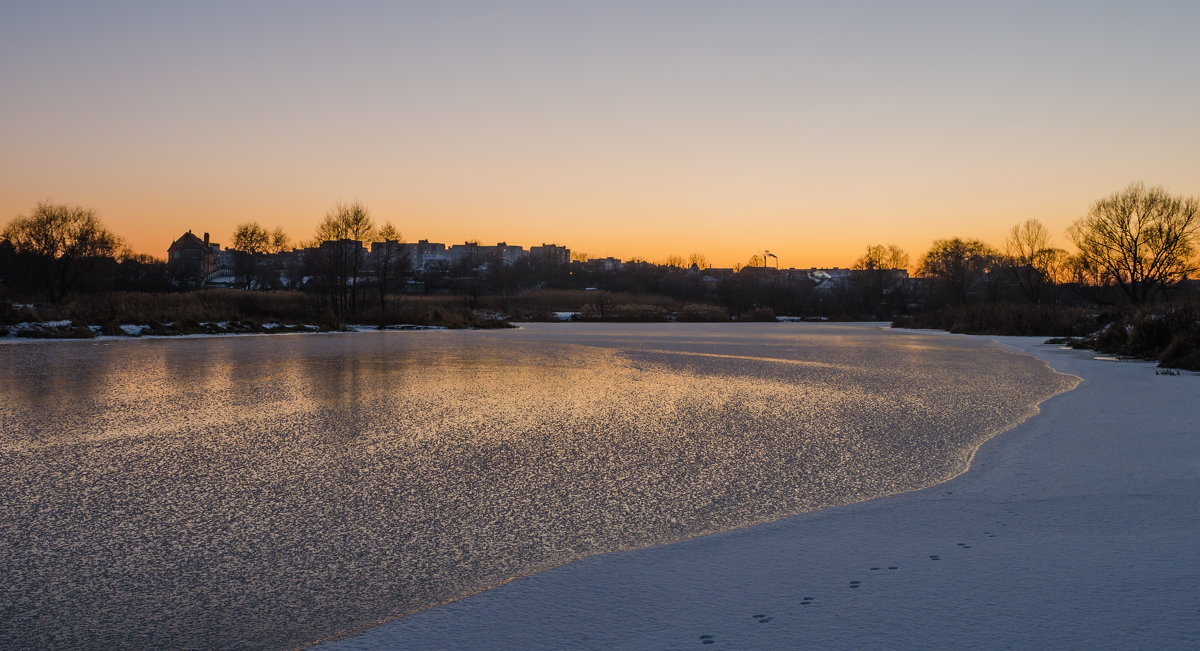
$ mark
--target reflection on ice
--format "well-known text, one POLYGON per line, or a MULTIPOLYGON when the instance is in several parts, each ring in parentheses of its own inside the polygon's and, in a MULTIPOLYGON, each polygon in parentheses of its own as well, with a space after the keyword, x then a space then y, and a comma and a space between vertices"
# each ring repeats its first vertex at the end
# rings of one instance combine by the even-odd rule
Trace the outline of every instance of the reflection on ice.
POLYGON ((956 475, 982 439, 1028 415, 1039 400, 1070 385, 1039 362, 976 341, 833 325, 788 324, 600 326, 548 324, 501 332, 382 333, 0 346, 6 374, 0 378, 0 540, 0 601, 7 604, 0 646, 291 646, 352 630, 591 554, 676 540, 922 486, 956 475))

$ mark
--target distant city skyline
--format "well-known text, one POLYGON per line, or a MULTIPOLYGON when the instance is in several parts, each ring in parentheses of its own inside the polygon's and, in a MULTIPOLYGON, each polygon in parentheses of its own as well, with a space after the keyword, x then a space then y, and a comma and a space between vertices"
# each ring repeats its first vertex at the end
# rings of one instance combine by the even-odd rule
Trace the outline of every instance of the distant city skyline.
MULTIPOLYGON (((539 255, 542 249, 559 249, 565 251, 564 258, 573 262, 577 256, 586 256, 586 260, 577 261, 630 263, 645 262, 660 265, 670 265, 691 267, 695 261, 688 255, 673 255, 660 259, 654 259, 638 256, 627 258, 599 253, 572 250, 569 244, 543 241, 537 244, 512 240, 502 240, 491 242, 476 239, 457 242, 438 241, 423 237, 412 239, 405 237, 398 242, 409 251, 417 247, 434 247, 446 255, 446 260, 463 257, 467 247, 477 247, 482 251, 489 254, 499 250, 510 250, 521 256, 530 254, 539 255)), ((236 251, 232 243, 234 239, 220 240, 211 232, 204 230, 189 229, 169 243, 164 252, 187 236, 193 236, 215 251, 236 251)), ((757 257, 756 266, 783 268, 778 263, 778 256, 765 250, 761 250, 748 257, 757 257)), ((324 242, 308 239, 290 241, 285 253, 317 248, 324 242)), ((694 252, 703 258, 702 268, 728 269, 748 266, 746 261, 738 261, 730 265, 713 265, 702 252, 694 252)), ((851 268, 851 264, 841 265, 820 265, 788 264, 787 269, 851 268)), ((366 249, 373 249, 372 244, 380 245, 388 241, 381 237, 364 240, 355 240, 366 249)), ((155 255, 151 252, 153 257, 169 262, 170 256, 155 255)))
POLYGON ((1065 248, 1065 229, 1095 201, 1139 180, 1185 195, 1200 195, 1200 87, 1192 84, 1200 43, 1194 36, 1200 5, 1190 2, 1111 3, 1076 1, 1048 3, 896 2, 637 2, 275 3, 9 3, 0 22, 0 88, 0 225, 48 200, 90 207, 137 252, 157 256, 185 230, 206 231, 223 244, 239 223, 254 221, 305 241, 337 201, 362 201, 378 222, 391 221, 409 241, 556 242, 596 257, 662 259, 699 253, 727 268, 769 248, 787 266, 847 267, 871 244, 897 244, 915 260, 937 239, 961 236, 1002 246, 1008 228, 1031 217, 1042 221, 1065 248))

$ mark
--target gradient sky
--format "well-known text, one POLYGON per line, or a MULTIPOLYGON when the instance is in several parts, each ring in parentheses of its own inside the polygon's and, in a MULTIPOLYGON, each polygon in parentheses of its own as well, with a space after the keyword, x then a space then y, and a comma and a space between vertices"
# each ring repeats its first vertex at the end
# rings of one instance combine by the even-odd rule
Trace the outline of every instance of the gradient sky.
POLYGON ((1012 224, 1037 217, 1067 246, 1063 231, 1095 201, 1139 179, 1184 195, 1200 194, 1200 2, 459 2, 5 2, 0 12, 0 224, 49 199, 91 207, 137 251, 163 257, 170 242, 189 228, 226 245, 236 224, 252 220, 305 240, 337 201, 361 200, 379 222, 392 221, 408 240, 556 243, 593 254, 661 260, 672 254, 705 253, 714 265, 729 266, 770 248, 785 266, 848 266, 869 243, 896 243, 916 258, 938 237, 977 237, 999 247, 1012 224))

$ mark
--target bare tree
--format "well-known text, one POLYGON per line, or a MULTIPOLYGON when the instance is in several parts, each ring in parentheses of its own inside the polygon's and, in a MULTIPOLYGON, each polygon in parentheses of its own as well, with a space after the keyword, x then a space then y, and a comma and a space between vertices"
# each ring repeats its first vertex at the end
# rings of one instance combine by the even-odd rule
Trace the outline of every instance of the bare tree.
POLYGON ((1054 283, 1058 271, 1063 265, 1066 251, 1049 246, 1050 232, 1038 219, 1029 219, 1024 222, 1013 226, 1006 240, 1005 247, 1009 269, 1021 290, 1030 302, 1038 303, 1045 297, 1050 285, 1054 283))
POLYGON ((691 253, 688 259, 688 268, 694 267, 701 270, 712 268, 706 256, 700 253, 691 253))
POLYGON ((244 289, 249 289, 256 284, 260 289, 279 288, 283 283, 281 276, 284 266, 280 256, 288 250, 290 241, 288 237, 280 226, 270 232, 256 222, 246 222, 237 227, 233 235, 233 243, 230 248, 235 254, 235 274, 241 278, 244 289))
POLYGON ((235 252, 235 273, 242 281, 243 289, 250 289, 256 278, 256 272, 259 265, 261 256, 268 250, 271 241, 269 233, 256 222, 248 222, 238 225, 233 235, 233 242, 230 248, 235 252))
POLYGON ((286 252, 290 247, 290 239, 281 227, 277 227, 274 231, 271 232, 269 245, 266 247, 266 251, 271 254, 278 254, 286 252))
POLYGON ((909 257, 907 253, 895 245, 869 245, 863 255, 852 264, 852 279, 862 302, 862 308, 869 312, 881 315, 893 310, 894 306, 883 305, 887 296, 891 296, 894 304, 896 291, 901 288, 905 277, 909 262, 909 257))
POLYGON ((1059 285, 1071 281, 1071 271, 1072 257, 1068 251, 1060 248, 1049 248, 1041 262, 1045 265, 1045 273, 1047 274, 1048 282, 1052 285, 1059 285))
POLYGON ((0 234, 0 238, 9 241, 17 254, 27 254, 33 259, 43 286, 52 301, 59 302, 66 296, 84 274, 103 258, 112 257, 123 247, 121 239, 103 226, 92 209, 45 201, 39 203, 30 216, 19 216, 9 223, 0 234))
POLYGON ((400 232, 388 221, 376 233, 375 240, 382 245, 377 248, 378 252, 374 257, 377 285, 380 303, 380 324, 381 329, 386 323, 386 298, 391 282, 408 263, 402 249, 403 239, 400 232))
POLYGON ((909 264, 909 258, 908 254, 895 245, 872 245, 867 247, 866 252, 856 260, 852 268, 856 270, 869 271, 883 270, 887 271, 899 269, 907 269, 909 264))
POLYGON ((970 290, 991 268, 995 263, 997 253, 980 240, 955 238, 935 241, 930 249, 918 263, 917 275, 939 279, 954 305, 964 304, 970 290))
POLYGON ((371 241, 375 234, 375 228, 368 210, 358 201, 350 204, 337 203, 320 224, 315 235, 316 245, 319 249, 318 260, 326 278, 334 312, 338 317, 356 314, 359 278, 363 270, 365 260, 363 243, 371 241))
POLYGON ((232 249, 248 253, 265 253, 270 243, 270 236, 266 230, 256 222, 247 222, 238 226, 234 231, 232 249))
POLYGON ((291 249, 291 240, 280 226, 270 232, 269 242, 265 248, 266 263, 259 272, 260 287, 271 288, 283 288, 293 283, 296 273, 290 253, 291 249))
POLYGON ((1161 187, 1146 188, 1143 183, 1138 182, 1093 204, 1088 213, 1073 224, 1068 233, 1071 240, 1078 248, 1087 268, 1094 269, 1102 282, 1114 284, 1135 304, 1149 303, 1198 269, 1195 256, 1197 235, 1200 230, 1200 202, 1194 197, 1173 196, 1161 187))
POLYGON ((1067 256, 1062 266, 1059 283, 1072 283, 1074 291, 1094 302, 1099 303, 1107 302, 1112 299, 1104 297, 1104 280, 1101 273, 1081 254, 1067 256))

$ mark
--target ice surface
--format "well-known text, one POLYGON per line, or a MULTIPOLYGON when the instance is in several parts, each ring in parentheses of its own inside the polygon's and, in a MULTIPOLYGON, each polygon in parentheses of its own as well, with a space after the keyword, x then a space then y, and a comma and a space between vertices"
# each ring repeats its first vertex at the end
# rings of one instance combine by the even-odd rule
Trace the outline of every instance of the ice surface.
POLYGON ((344 633, 594 554, 670 542, 935 483, 961 472, 972 450, 992 433, 1029 415, 1038 401, 1073 384, 1032 359, 979 340, 887 331, 861 326, 768 323, 760 324, 531 324, 519 330, 411 334, 381 331, 313 337, 228 337, 45 342, 0 348, 0 541, 0 647, 212 648, 223 647, 287 648, 344 633))
POLYGON ((595 557, 513 582, 487 592, 379 626, 358 637, 321 646, 330 649, 421 648, 684 648, 710 644, 717 648, 1200 648, 1200 420, 1200 375, 1156 376, 1150 363, 1095 361, 1089 351, 1064 350, 1040 344, 1040 339, 996 337, 999 342, 1039 356, 1056 369, 1083 378, 1078 388, 1042 403, 1042 413, 982 446, 969 473, 922 491, 802 515, 759 526, 643 550, 595 557))

